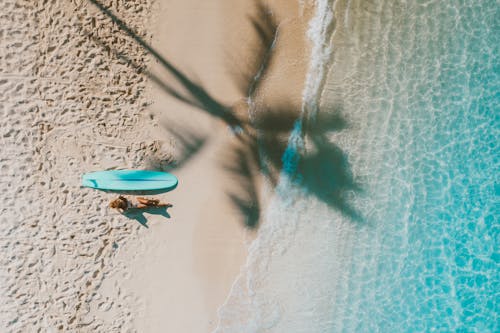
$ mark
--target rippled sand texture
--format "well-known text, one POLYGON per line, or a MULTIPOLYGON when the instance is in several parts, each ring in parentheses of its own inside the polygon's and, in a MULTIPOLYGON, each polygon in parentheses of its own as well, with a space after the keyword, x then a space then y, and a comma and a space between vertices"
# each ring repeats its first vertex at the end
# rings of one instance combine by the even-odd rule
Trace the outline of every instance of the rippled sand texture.
MULTIPOLYGON (((145 52, 87 1, 17 1, 1 0, 0 5, 0 137, 0 173, 2 188, 0 195, 0 242, 3 254, 0 260, 0 327, 2 332, 45 332, 51 330, 121 332, 128 330, 132 314, 127 305, 134 303, 117 287, 108 289, 108 295, 100 295, 100 287, 112 271, 118 275, 124 263, 111 261, 124 243, 136 235, 140 225, 108 210, 105 205, 112 195, 80 188, 78 179, 82 173, 99 169, 117 167, 143 167, 144 157, 156 155, 156 160, 168 161, 169 156, 161 145, 144 134, 149 132, 140 114, 147 104, 144 95, 145 79, 139 72, 145 64, 145 52), (133 60, 139 68, 129 65, 133 60)), ((113 1, 112 10, 132 23, 139 35, 150 39, 144 27, 149 17, 150 1, 113 1)))

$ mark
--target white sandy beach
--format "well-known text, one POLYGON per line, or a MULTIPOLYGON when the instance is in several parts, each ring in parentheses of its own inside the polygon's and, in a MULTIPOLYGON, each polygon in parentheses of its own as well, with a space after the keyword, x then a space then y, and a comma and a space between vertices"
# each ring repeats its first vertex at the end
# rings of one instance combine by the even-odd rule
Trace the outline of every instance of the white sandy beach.
MULTIPOLYGON (((129 57, 145 65, 146 53, 110 24, 108 20, 87 2, 31 2, 3 1, 0 25, 2 34, 0 52, 0 108, 2 115, 0 156, 2 181, 0 243, 5 252, 1 262, 0 285, 2 298, 0 314, 0 326, 2 332, 58 331, 124 331, 131 325, 130 304, 124 294, 114 294, 109 300, 101 295, 101 285, 125 264, 114 260, 115 253, 138 233, 140 225, 127 220, 106 207, 111 195, 80 188, 80 177, 86 171, 113 168, 142 168, 147 155, 159 153, 158 144, 148 134, 148 125, 142 118, 145 102, 146 79, 127 64, 114 58, 111 51, 115 49, 126 50, 129 57), (114 314, 112 322, 101 321, 90 313, 94 307, 114 314), (108 44, 108 51, 102 48, 108 44)), ((142 2, 119 9, 122 18, 135 21, 142 30, 148 23, 151 4, 142 2)))
MULTIPOLYGON (((208 332, 214 329, 217 322, 216 310, 224 301, 246 257, 246 249, 256 230, 245 226, 248 216, 233 205, 229 193, 250 200, 247 186, 256 186, 259 196, 264 193, 257 163, 251 165, 251 172, 256 179, 255 183, 250 183, 241 175, 235 175, 223 167, 229 163, 238 163, 232 151, 243 145, 224 122, 208 115, 204 111, 175 100, 158 85, 153 85, 152 94, 154 103, 149 109, 159 122, 158 139, 169 137, 169 128, 182 135, 196 134, 203 138, 204 143, 200 150, 177 171, 180 182, 179 188, 166 196, 175 206, 171 209, 172 217, 169 222, 154 218, 154 231, 136 240, 145 246, 131 266, 131 278, 122 285, 134 295, 141 295, 144 302, 144 313, 135 319, 135 327, 144 332, 184 331, 189 332, 208 332)), ((245 101, 248 96, 239 88, 248 71, 258 71, 262 59, 254 58, 267 56, 251 20, 263 25, 269 17, 261 17, 256 3, 227 1, 200 5, 197 1, 171 1, 161 3, 155 18, 157 30, 153 34, 153 47, 169 61, 191 78, 222 104, 239 107, 240 115, 248 112, 245 101)), ((272 55, 277 59, 263 76, 263 86, 252 96, 259 105, 271 105, 283 100, 300 110, 300 99, 306 58, 304 26, 296 22, 306 22, 296 6, 273 3, 273 17, 281 28, 272 55), (287 72, 287 83, 282 81, 287 72)), ((180 87, 160 62, 151 69, 163 82, 180 87)), ((265 207, 265 198, 257 198, 265 207)), ((176 151, 182 155, 182 148, 176 151)))
MULTIPOLYGON (((256 147, 256 134, 239 139, 222 118, 210 114, 212 107, 190 91, 183 82, 88 1, 59 1, 49 4, 39 2, 20 4, 6 0, 2 5, 6 14, 0 17, 0 111, 3 115, 1 127, 0 175, 4 190, 0 196, 0 245, 6 252, 0 267, 0 326, 3 332, 50 331, 109 332, 209 332, 217 326, 217 308, 223 303, 246 257, 246 250, 263 219, 255 214, 264 212, 279 164, 269 163, 270 177, 261 177, 259 162, 248 145, 256 147), (173 204, 166 215, 124 216, 106 206, 115 195, 80 187, 80 177, 84 172, 123 168, 170 170, 179 178, 179 187, 172 192, 156 196, 173 204), (165 87, 171 87, 193 102, 180 101, 165 87)), ((234 112, 244 123, 271 126, 298 116, 301 108, 301 95, 308 59, 308 47, 305 34, 310 8, 286 1, 210 1, 116 1, 108 8, 160 54, 165 60, 214 101, 234 112)), ((280 145, 288 134, 271 135, 264 131, 259 138, 266 144, 280 145)))

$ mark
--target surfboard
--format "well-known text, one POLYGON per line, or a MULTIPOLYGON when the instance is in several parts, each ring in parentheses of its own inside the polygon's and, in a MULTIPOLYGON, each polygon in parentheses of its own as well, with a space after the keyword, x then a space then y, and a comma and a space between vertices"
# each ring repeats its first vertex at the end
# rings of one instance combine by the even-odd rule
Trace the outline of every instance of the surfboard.
POLYGON ((178 180, 174 175, 164 172, 145 170, 111 170, 107 171, 100 171, 87 173, 82 176, 82 185, 86 187, 105 190, 123 191, 127 191, 170 190, 174 189, 178 185, 178 180))

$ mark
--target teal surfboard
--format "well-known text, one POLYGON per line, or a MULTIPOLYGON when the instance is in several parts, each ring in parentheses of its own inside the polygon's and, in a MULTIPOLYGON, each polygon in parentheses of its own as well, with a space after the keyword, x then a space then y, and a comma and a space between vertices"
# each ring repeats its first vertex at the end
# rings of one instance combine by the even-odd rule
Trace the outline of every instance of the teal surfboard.
POLYGON ((174 175, 164 172, 144 170, 111 170, 107 171, 100 171, 88 173, 82 176, 82 185, 86 187, 105 190, 124 191, 132 191, 169 190, 173 189, 177 186, 178 180, 174 175))

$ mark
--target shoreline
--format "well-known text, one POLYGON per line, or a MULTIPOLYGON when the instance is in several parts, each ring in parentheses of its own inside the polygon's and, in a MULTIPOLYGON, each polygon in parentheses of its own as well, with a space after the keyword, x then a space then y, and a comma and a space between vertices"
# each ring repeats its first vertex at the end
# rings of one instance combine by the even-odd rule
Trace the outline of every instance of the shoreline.
POLYGON ((0 327, 2 332, 292 332, 355 331, 443 329, 494 330, 491 296, 496 293, 495 189, 497 133, 495 62, 495 6, 492 2, 368 3, 361 1, 220 0, 203 2, 192 0, 126 0, 22 1, 4 0, 0 17, 0 144, 0 179, 4 186, 0 198, 0 247, 5 250, 0 263, 0 327), (119 212, 108 205, 119 195, 82 186, 82 175, 94 171, 118 169, 164 170, 176 175, 180 182, 174 192, 148 194, 174 204, 171 208, 119 212))
MULTIPOLYGON (((174 148, 174 159, 180 166, 172 171, 179 179, 178 189, 164 196, 174 204, 168 222, 152 216, 149 220, 150 232, 140 234, 135 245, 129 245, 136 253, 136 259, 129 266, 129 279, 122 284, 125 291, 141 299, 141 315, 135 318, 134 325, 138 330, 151 332, 170 331, 198 332, 215 330, 217 322, 217 310, 224 302, 246 258, 248 246, 255 236, 259 221, 249 222, 250 211, 235 205, 234 197, 245 202, 257 201, 263 211, 273 185, 261 178, 258 161, 251 161, 253 152, 248 149, 258 137, 239 141, 223 119, 211 116, 209 111, 181 101, 164 89, 166 84, 186 96, 193 97, 192 91, 160 63, 153 60, 151 71, 165 84, 161 87, 153 84, 149 91, 155 103, 149 107, 149 117, 156 119, 159 125, 152 134, 162 143, 171 142, 174 148), (251 169, 234 171, 234 166, 242 164, 242 156, 251 169)), ((258 21, 265 7, 249 2, 225 2, 200 6, 196 1, 159 3, 152 45, 176 69, 220 104, 229 106, 242 119, 250 110, 254 122, 267 122, 265 111, 281 108, 283 99, 293 110, 288 118, 298 117, 307 61, 305 54, 307 21, 300 14, 299 3, 294 11, 285 1, 271 2, 272 18, 281 28, 274 49, 268 51, 274 25, 258 21), (255 51, 262 58, 269 51, 273 53, 273 58, 262 73, 251 96, 245 95, 250 90, 247 80, 262 68, 259 59, 255 59, 255 51), (253 101, 250 107, 241 102, 249 98, 253 101), (247 36, 246 43, 241 43, 240 36, 247 36)), ((277 141, 286 141, 287 134, 283 133, 277 141)), ((125 260, 131 255, 124 251, 121 260, 125 260)), ((274 126, 279 119, 272 119, 268 126, 274 126)), ((199 104, 196 94, 192 101, 199 104)))

